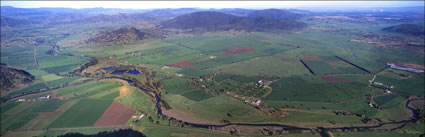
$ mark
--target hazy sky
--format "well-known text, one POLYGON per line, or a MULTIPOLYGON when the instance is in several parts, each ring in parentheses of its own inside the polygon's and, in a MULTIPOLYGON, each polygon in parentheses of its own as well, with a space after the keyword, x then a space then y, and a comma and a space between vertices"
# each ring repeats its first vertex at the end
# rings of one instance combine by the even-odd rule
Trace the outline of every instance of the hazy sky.
POLYGON ((138 9, 161 8, 182 8, 186 7, 195 8, 252 8, 256 9, 273 8, 308 8, 317 7, 338 8, 353 7, 351 8, 360 7, 395 7, 418 6, 424 6, 424 1, 356 1, 119 1, 121 2, 115 1, 57 1, 1 1, 1 6, 11 6, 23 8, 55 7, 82 8, 91 8, 95 7, 112 8, 129 8, 138 9))

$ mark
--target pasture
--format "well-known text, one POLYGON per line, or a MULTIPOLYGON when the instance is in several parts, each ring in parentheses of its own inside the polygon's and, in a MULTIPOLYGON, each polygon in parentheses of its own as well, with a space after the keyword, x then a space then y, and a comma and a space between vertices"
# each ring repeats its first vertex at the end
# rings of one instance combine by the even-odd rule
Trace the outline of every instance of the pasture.
POLYGON ((267 100, 275 100, 298 101, 326 102, 332 103, 331 102, 335 103, 350 99, 354 97, 359 97, 366 94, 364 84, 355 82, 349 82, 334 84, 336 83, 322 83, 323 81, 316 77, 311 76, 309 77, 290 77, 284 78, 271 84, 270 87, 272 87, 272 93, 265 98, 267 100), (314 79, 318 82, 315 83, 309 82, 303 79, 314 79))
POLYGON ((196 91, 190 91, 182 94, 182 96, 184 96, 189 99, 196 101, 199 101, 207 99, 213 97, 213 96, 209 94, 199 90, 194 90, 196 91))
POLYGON ((102 115, 112 102, 111 100, 88 99, 87 99, 83 99, 79 101, 68 110, 65 112, 57 119, 51 124, 48 126, 51 128, 75 127, 84 127, 93 126, 97 119, 102 115))
POLYGON ((184 79, 174 78, 171 78, 163 80, 164 87, 166 91, 177 94, 190 90, 194 89, 194 87, 189 83, 190 79, 184 79))

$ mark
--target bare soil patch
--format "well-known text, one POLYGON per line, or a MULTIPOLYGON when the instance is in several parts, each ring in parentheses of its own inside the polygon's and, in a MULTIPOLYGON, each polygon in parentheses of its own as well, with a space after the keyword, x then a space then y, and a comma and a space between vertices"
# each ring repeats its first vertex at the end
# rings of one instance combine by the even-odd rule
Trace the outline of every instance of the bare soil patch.
POLYGON ((120 89, 120 95, 113 100, 119 100, 121 98, 126 96, 131 95, 131 91, 130 90, 127 86, 123 85, 125 86, 121 86, 120 89))
POLYGON ((114 102, 113 102, 103 114, 96 122, 94 125, 96 127, 105 126, 124 125, 131 117, 136 111, 124 105, 114 102))
POLYGON ((320 76, 321 79, 331 83, 346 82, 350 82, 350 80, 343 79, 334 77, 332 76, 327 75, 323 76, 320 76))
POLYGON ((251 48, 235 47, 231 47, 233 48, 228 48, 226 52, 222 52, 223 55, 228 56, 232 56, 245 53, 253 52, 256 50, 251 48))
POLYGON ((176 67, 183 67, 192 65, 194 63, 187 61, 179 61, 181 62, 172 63, 174 64, 170 64, 167 66, 176 67))
POLYGON ((301 56, 300 58, 303 60, 310 60, 319 61, 322 59, 318 56, 301 56))

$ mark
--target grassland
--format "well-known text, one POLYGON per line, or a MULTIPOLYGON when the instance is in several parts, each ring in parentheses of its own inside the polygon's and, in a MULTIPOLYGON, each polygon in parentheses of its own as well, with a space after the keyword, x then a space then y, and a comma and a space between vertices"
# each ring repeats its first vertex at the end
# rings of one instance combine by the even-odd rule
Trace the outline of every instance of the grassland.
POLYGON ((198 90, 194 90, 196 91, 191 91, 181 94, 187 98, 191 99, 192 100, 199 101, 207 99, 214 96, 211 95, 206 93, 203 93, 205 92, 198 90))
MULTIPOLYGON (((393 48, 382 48, 371 44, 349 41, 357 37, 326 32, 316 29, 330 24, 320 24, 320 25, 296 32, 277 34, 255 32, 232 36, 210 35, 168 38, 164 40, 143 40, 133 44, 92 47, 71 47, 67 45, 80 38, 88 36, 89 32, 109 25, 76 25, 77 32, 86 32, 75 34, 58 42, 61 47, 58 55, 54 56, 45 53, 52 47, 44 45, 36 46, 38 66, 34 68, 33 47, 25 46, 1 49, 1 62, 27 71, 36 77, 36 81, 22 87, 7 95, 1 94, 6 97, 43 89, 52 88, 84 79, 102 76, 85 74, 87 78, 67 76, 68 74, 88 61, 77 57, 85 55, 99 59, 100 63, 93 67, 96 73, 99 67, 127 65, 142 67, 147 70, 158 72, 154 80, 160 81, 162 90, 161 97, 172 109, 181 112, 186 117, 191 117, 214 123, 224 124, 223 120, 245 123, 280 123, 292 125, 312 127, 327 126, 363 126, 362 117, 352 116, 336 116, 333 111, 346 111, 385 121, 404 120, 410 118, 403 105, 410 96, 424 97, 424 75, 385 68, 387 62, 423 64, 423 53, 411 49, 393 48), (368 86, 368 81, 376 74, 375 81, 394 86, 391 94, 385 94, 382 89, 368 86), (347 80, 340 82, 330 82, 319 77, 324 75, 347 80), (267 80, 271 83, 263 88, 254 86, 254 81, 267 80), (371 72, 371 75, 335 57, 339 57, 371 72), (191 62, 186 66, 172 66, 171 64, 184 61, 191 62), (251 99, 259 99, 263 102, 258 106, 250 104, 251 99), (235 49, 243 49, 249 52, 227 54, 235 49), (300 61, 301 59, 317 75, 312 75, 300 61), (369 107, 368 102, 376 103, 380 109, 369 107), (307 56, 316 56, 317 60, 303 59, 307 56), (66 52, 77 56, 65 56, 66 52), (201 76, 206 76, 205 80, 200 82, 201 76)), ((71 132, 94 133, 111 128, 92 128, 93 124, 103 113, 113 101, 123 104, 137 111, 136 114, 146 113, 146 117, 137 122, 129 122, 124 126, 133 125, 149 136, 229 136, 225 133, 198 129, 169 127, 166 120, 156 116, 154 99, 147 94, 125 83, 105 81, 92 81, 25 98, 37 100, 29 102, 7 102, 1 104, 1 136, 8 132, 5 136, 51 136, 71 132), (60 100, 39 101, 37 98, 49 94, 55 94, 60 100), (124 84, 131 92, 122 96, 121 88, 124 84), (53 112, 58 113, 48 117, 43 116, 44 112, 53 112), (39 131, 46 128, 52 128, 55 130, 39 131), (154 122, 147 120, 148 115, 154 122), (23 132, 19 130, 34 130, 23 132)), ((337 133, 337 136, 417 136, 423 133, 423 129, 410 128, 389 132, 337 133)), ((337 28, 352 29, 362 29, 369 31, 379 31, 375 28, 371 29, 363 25, 346 23, 337 28)), ((288 134, 287 136, 319 136, 308 134, 288 134)), ((141 76, 122 76, 142 80, 141 76)), ((58 28, 69 30, 67 24, 58 28)), ((114 26, 125 26, 114 24, 108 24, 114 26)))
POLYGON ((269 100, 278 100, 297 101, 301 101, 324 102, 339 102, 350 99, 354 97, 359 97, 365 94, 363 85, 365 84, 352 82, 350 83, 341 83, 337 84, 331 83, 322 83, 322 81, 316 77, 310 77, 303 77, 306 79, 314 79, 317 83, 310 83, 307 85, 304 84, 309 82, 307 82, 300 77, 290 77, 284 78, 278 81, 271 84, 273 91, 269 96, 264 99, 269 100))
POLYGON ((164 86, 165 89, 169 92, 177 94, 182 93, 182 92, 194 89, 195 88, 191 86, 189 82, 189 79, 183 79, 173 78, 169 78, 171 79, 167 79, 163 80, 164 86))
POLYGON ((111 100, 106 100, 86 99, 82 99, 63 114, 49 126, 50 128, 71 127, 87 127, 92 126, 108 107, 112 102, 111 100))

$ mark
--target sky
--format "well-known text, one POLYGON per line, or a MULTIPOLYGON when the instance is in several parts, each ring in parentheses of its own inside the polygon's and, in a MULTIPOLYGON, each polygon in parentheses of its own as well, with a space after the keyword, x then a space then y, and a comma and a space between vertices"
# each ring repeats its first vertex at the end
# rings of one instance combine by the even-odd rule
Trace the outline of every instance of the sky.
POLYGON ((419 6, 424 6, 424 1, 1 1, 1 6, 10 6, 22 8, 56 7, 77 8, 92 8, 96 7, 111 8, 122 8, 141 9, 164 8, 244 8, 255 9, 278 8, 360 8, 383 7, 396 7, 419 6))

